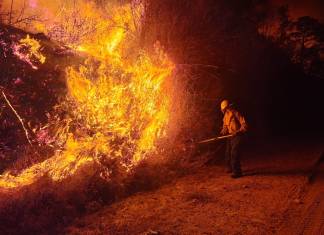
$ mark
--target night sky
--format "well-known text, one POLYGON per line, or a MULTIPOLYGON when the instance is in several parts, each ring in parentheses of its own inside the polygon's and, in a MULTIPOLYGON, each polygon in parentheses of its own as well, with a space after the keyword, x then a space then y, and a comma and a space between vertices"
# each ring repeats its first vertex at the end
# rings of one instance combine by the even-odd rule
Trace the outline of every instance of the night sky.
POLYGON ((322 0, 272 0, 272 2, 276 5, 285 5, 285 4, 289 5, 291 17, 296 18, 307 15, 318 19, 322 22, 324 22, 324 1, 322 0))

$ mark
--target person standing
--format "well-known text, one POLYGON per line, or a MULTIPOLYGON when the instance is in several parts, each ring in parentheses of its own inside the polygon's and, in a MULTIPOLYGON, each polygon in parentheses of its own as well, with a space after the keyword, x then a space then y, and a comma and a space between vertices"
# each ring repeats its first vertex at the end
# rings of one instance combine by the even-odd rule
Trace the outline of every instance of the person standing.
POLYGON ((224 115, 223 120, 223 126, 221 131, 221 135, 230 135, 227 140, 226 147, 226 160, 228 168, 228 173, 232 173, 231 178, 238 178, 242 176, 242 173, 240 159, 240 150, 243 134, 247 132, 248 127, 244 117, 235 109, 232 106, 228 100, 223 100, 221 103, 221 110, 224 115))

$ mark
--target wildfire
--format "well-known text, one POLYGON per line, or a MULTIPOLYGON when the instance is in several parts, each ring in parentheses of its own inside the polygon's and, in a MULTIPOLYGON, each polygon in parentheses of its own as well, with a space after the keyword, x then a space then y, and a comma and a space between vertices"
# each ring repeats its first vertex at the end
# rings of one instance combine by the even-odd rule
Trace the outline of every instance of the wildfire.
MULTIPOLYGON (((32 183, 41 176, 46 175, 51 177, 54 181, 58 181, 74 174, 79 168, 88 164, 100 164, 107 159, 117 159, 124 168, 126 172, 156 149, 156 141, 165 136, 170 114, 171 98, 169 85, 174 66, 157 42, 154 46, 154 50, 149 52, 141 49, 138 45, 138 28, 139 22, 134 18, 133 7, 129 4, 114 6, 111 10, 112 14, 107 20, 100 11, 90 4, 83 3, 87 5, 80 12, 80 17, 85 19, 92 24, 96 22, 92 33, 83 37, 69 41, 67 37, 63 38, 77 51, 87 55, 83 64, 66 68, 67 97, 59 107, 67 113, 65 120, 66 125, 64 129, 58 127, 56 135, 66 140, 64 150, 46 161, 35 165, 25 170, 19 175, 15 177, 7 173, 0 178, 0 187, 11 188, 32 183)), ((43 64, 46 58, 37 53, 40 47, 37 41, 27 38, 21 41, 19 47, 28 44, 31 49, 29 55, 22 58, 17 52, 17 56, 32 65, 30 56, 38 59, 43 64)), ((105 178, 109 178, 111 171, 106 165, 102 174, 105 178)), ((69 30, 74 27, 64 27, 69 30)), ((136 9, 139 13, 142 9, 136 9)))

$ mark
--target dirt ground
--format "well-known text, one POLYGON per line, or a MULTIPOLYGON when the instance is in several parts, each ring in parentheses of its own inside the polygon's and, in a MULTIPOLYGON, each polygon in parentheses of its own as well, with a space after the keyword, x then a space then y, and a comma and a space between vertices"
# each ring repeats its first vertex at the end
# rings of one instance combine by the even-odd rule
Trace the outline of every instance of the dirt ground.
POLYGON ((226 174, 223 166, 219 164, 207 165, 201 169, 181 178, 177 179, 155 191, 139 193, 103 209, 96 213, 79 219, 65 231, 69 234, 135 234, 184 234, 280 234, 324 234, 323 173, 319 168, 314 183, 310 184, 308 180, 310 172, 323 150, 323 145, 310 145, 301 147, 298 143, 288 147, 277 145, 258 146, 259 152, 247 153, 242 162, 245 177, 238 179, 233 179, 226 174))
MULTIPOLYGON (((318 166, 315 177, 316 177, 307 188, 304 193, 301 197, 301 201, 304 205, 300 207, 294 207, 290 208, 286 214, 285 221, 285 226, 280 229, 279 234, 303 234, 320 235, 324 234, 324 165, 323 163, 318 166)), ((322 162, 324 159, 324 155, 322 155, 322 162)))

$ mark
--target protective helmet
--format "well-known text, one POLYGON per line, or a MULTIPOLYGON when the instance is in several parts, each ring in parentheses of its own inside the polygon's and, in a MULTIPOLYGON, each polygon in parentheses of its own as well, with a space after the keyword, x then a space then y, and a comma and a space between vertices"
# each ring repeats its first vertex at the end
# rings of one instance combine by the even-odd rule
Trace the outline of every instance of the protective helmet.
POLYGON ((227 100, 223 100, 221 103, 221 110, 223 113, 226 109, 227 108, 229 107, 229 101, 227 100))

